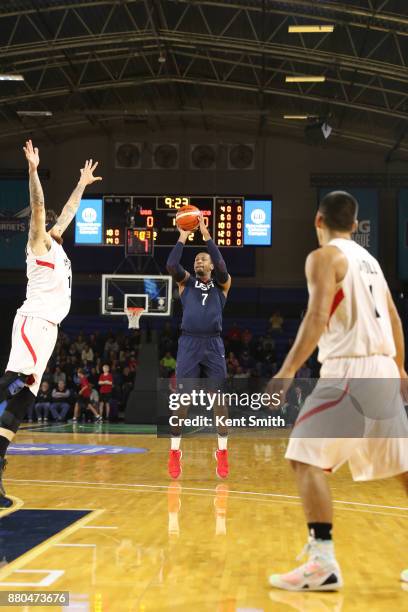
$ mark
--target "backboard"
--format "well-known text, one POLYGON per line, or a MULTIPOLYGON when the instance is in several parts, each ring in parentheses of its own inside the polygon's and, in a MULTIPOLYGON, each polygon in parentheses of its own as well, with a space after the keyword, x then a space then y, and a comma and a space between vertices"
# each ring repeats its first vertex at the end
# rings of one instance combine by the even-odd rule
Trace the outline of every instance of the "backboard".
POLYGON ((146 311, 142 316, 170 316, 173 287, 172 277, 164 275, 120 274, 102 274, 101 299, 101 314, 106 315, 125 315, 125 308, 130 307, 144 307, 146 311))

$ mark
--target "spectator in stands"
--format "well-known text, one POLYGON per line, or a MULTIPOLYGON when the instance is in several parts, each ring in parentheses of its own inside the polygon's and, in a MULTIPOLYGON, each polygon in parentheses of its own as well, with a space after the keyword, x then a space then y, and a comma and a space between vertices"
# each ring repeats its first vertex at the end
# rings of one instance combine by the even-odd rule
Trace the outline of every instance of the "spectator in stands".
POLYGON ((129 394, 133 387, 134 383, 134 379, 135 377, 134 372, 131 372, 128 366, 125 366, 122 371, 122 398, 123 404, 126 404, 129 394))
POLYGON ((70 396, 70 392, 66 387, 64 381, 59 380, 56 388, 53 389, 51 395, 52 401, 50 406, 50 410, 53 418, 58 422, 65 421, 70 407, 69 400, 70 396))
POLYGON ((48 382, 49 386, 52 384, 53 380, 53 376, 51 370, 50 365, 47 365, 47 366, 44 372, 42 379, 43 382, 48 382))
MULTIPOLYGON (((50 406, 51 399, 50 386, 47 381, 42 381, 36 400, 35 406, 34 406, 38 422, 47 422, 50 406)), ((30 421, 30 414, 29 419, 30 421)))
POLYGON ((234 352, 230 351, 228 354, 227 361, 226 360, 227 365, 227 369, 233 374, 235 373, 240 364, 234 352))
POLYGON ((91 388, 91 394, 89 400, 89 404, 97 411, 99 411, 100 399, 100 395, 98 391, 91 382, 90 384, 91 388))
POLYGON ((75 343, 72 343, 69 347, 68 351, 68 355, 69 357, 76 356, 77 354, 76 346, 75 343))
POLYGON ((74 344, 76 352, 76 353, 80 355, 85 346, 85 340, 82 334, 83 333, 80 333, 77 338, 76 342, 74 344))
POLYGON ((109 356, 111 352, 115 352, 115 353, 119 351, 119 346, 116 340, 112 334, 107 340, 105 343, 104 350, 104 355, 109 356))
POLYGON ((253 338, 253 334, 247 329, 245 329, 242 334, 241 339, 241 341, 245 348, 248 348, 251 343, 253 338))
POLYGON ((244 350, 241 354, 239 358, 239 362, 242 369, 246 372, 250 370, 255 366, 255 362, 253 358, 250 354, 248 350, 244 350))
POLYGON ((242 334, 241 330, 235 321, 230 328, 227 334, 227 338, 230 340, 235 341, 240 341, 241 339, 241 334, 242 334))
POLYGON ((83 362, 93 362, 94 360, 94 352, 92 348, 92 347, 87 344, 86 343, 81 353, 81 358, 83 362))
POLYGON ((102 420, 96 409, 92 406, 90 402, 91 390, 91 386, 85 374, 84 370, 80 368, 77 373, 79 385, 79 389, 78 393, 77 400, 74 407, 74 415, 73 422, 77 422, 79 416, 82 409, 86 409, 91 411, 94 416, 96 421, 98 422, 102 420))
POLYGON ((276 344, 271 332, 269 332, 263 337, 262 338, 262 343, 263 349, 265 352, 269 352, 275 349, 276 344))
POLYGON ((138 364, 138 362, 136 357, 136 353, 133 349, 130 353, 127 364, 131 372, 135 372, 137 368, 138 364))
POLYGON ((264 338, 262 336, 254 343, 253 350, 253 356, 257 364, 263 362, 265 356, 265 352, 264 348, 263 343, 264 338))
POLYGON ((99 388, 100 399, 99 408, 99 415, 103 420, 103 409, 105 406, 106 420, 109 420, 110 412, 110 402, 112 397, 113 381, 113 377, 110 371, 110 366, 107 364, 103 364, 103 371, 99 377, 99 382, 98 380, 99 388))
POLYGON ((171 371, 172 371, 176 369, 176 361, 172 354, 168 351, 161 360, 160 364, 166 372, 168 376, 171 371))
POLYGON ((270 328, 272 332, 282 332, 282 328, 283 326, 284 320, 279 311, 275 311, 272 315, 269 320, 270 328))
POLYGON ((66 376, 65 372, 62 371, 60 365, 57 365, 53 376, 53 381, 55 385, 58 385, 59 381, 65 382, 63 383, 66 384, 66 376))

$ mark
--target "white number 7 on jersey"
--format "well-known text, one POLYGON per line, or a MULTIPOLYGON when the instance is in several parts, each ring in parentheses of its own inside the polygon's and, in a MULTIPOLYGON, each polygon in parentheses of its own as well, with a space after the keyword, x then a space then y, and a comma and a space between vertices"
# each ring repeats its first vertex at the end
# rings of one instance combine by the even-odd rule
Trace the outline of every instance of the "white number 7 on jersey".
POLYGON ((204 307, 207 297, 208 299, 208 293, 202 293, 202 304, 204 307))

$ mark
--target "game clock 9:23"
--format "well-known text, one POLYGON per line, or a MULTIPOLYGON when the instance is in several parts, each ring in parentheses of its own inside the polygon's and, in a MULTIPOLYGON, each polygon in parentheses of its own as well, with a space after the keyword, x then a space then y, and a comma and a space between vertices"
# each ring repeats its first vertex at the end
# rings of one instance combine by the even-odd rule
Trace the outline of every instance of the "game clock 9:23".
POLYGON ((159 196, 157 199, 157 210, 177 210, 182 207, 190 204, 190 197, 186 196, 159 196))

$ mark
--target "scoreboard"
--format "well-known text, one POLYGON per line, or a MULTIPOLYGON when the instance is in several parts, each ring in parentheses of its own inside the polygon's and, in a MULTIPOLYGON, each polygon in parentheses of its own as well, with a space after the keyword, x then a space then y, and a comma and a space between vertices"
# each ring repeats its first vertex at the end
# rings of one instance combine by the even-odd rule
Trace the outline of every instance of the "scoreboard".
MULTIPOLYGON (((94 208, 101 210, 100 228, 93 241, 89 227, 89 219, 97 226, 94 217, 90 212, 90 199, 85 200, 85 208, 81 205, 76 217, 75 244, 107 246, 125 246, 128 254, 139 253, 150 254, 149 240, 157 247, 173 247, 177 241, 179 234, 176 224, 176 212, 183 206, 190 204, 198 207, 202 213, 206 224, 216 244, 221 247, 236 248, 256 244, 267 246, 271 245, 271 226, 272 200, 265 197, 227 196, 145 195, 107 195, 94 201, 100 204, 94 208), (258 238, 254 241, 249 238, 248 228, 252 228, 258 238), (137 246, 137 240, 142 241, 142 245, 137 246), (81 232, 86 237, 81 239, 81 232)), ((199 246, 203 244, 201 233, 196 231, 189 236, 186 246, 199 246)))

